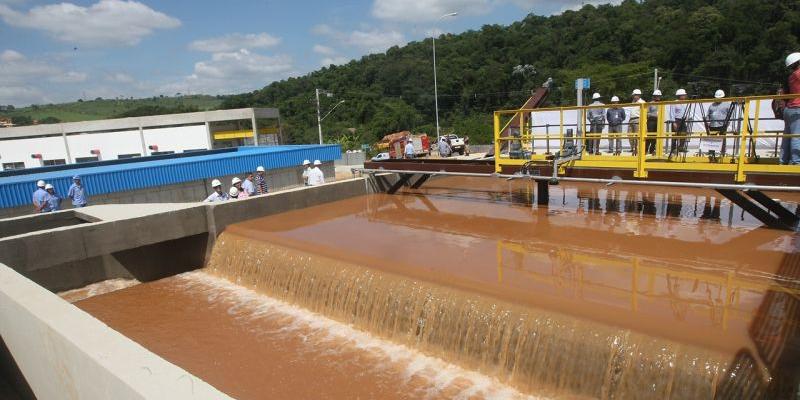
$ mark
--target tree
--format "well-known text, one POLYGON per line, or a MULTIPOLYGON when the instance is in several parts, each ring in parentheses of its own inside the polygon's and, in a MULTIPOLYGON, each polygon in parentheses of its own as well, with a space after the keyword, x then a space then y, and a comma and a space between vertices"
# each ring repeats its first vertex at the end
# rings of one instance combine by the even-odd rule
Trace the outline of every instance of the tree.
POLYGON ((60 123, 61 121, 60 119, 52 116, 49 116, 39 120, 39 123, 44 124, 49 124, 60 123))
POLYGON ((12 124, 16 126, 24 126, 33 125, 33 120, 30 116, 26 115, 21 115, 17 116, 13 116, 11 119, 12 124))

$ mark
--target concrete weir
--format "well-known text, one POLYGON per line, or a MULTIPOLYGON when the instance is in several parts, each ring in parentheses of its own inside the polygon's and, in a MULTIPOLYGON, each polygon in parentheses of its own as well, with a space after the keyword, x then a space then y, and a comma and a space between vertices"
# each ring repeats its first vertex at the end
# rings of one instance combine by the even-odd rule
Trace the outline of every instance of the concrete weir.
POLYGON ((229 398, 207 383, 163 359, 58 297, 54 292, 79 288, 89 284, 115 278, 134 278, 140 281, 150 281, 202 267, 216 238, 226 226, 245 220, 349 198, 367 193, 370 189, 363 177, 310 188, 298 188, 243 200, 222 203, 103 205, 59 212, 44 216, 29 216, 0 220, 0 345, 0 395, 5 395, 3 388, 10 386, 7 396, 22 398, 128 399, 145 398, 184 399, 229 398))

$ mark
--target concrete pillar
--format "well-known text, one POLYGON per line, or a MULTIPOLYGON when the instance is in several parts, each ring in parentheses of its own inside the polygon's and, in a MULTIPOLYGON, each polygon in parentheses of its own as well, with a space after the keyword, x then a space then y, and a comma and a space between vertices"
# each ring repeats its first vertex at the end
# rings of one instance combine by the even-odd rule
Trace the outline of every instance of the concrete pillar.
POLYGON ((69 164, 73 163, 73 162, 70 151, 65 129, 63 124, 61 124, 61 129, 62 137, 64 142, 66 157, 66 163, 69 164))
POLYGON ((210 124, 208 120, 205 121, 205 125, 207 136, 207 146, 208 150, 214 149, 213 148, 214 139, 211 131, 210 124))
POLYGON ((253 134, 254 146, 258 146, 258 133, 257 120, 255 115, 255 111, 253 110, 252 122, 253 134))
POLYGON ((147 149, 143 132, 143 126, 140 124, 138 129, 139 131, 141 145, 142 151, 142 156, 147 156, 147 149))

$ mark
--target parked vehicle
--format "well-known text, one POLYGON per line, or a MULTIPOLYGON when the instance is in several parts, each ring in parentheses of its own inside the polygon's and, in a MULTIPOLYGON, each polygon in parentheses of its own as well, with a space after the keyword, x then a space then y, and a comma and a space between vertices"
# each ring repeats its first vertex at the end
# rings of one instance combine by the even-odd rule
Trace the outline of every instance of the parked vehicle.
POLYGON ((450 146, 453 153, 458 153, 461 155, 468 154, 467 147, 463 138, 459 138, 456 134, 448 134, 442 136, 449 140, 450 146))
POLYGON ((391 158, 389 153, 387 152, 381 152, 383 153, 379 153, 375 156, 371 158, 371 161, 382 161, 387 160, 391 158))

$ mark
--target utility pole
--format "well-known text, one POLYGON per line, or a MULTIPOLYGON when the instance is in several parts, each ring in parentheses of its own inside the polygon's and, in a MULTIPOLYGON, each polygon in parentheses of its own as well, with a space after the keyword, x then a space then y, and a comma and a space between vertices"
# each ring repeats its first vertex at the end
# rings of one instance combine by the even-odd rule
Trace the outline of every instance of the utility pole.
MULTIPOLYGON (((440 137, 439 114, 438 109, 438 93, 437 76, 435 42, 435 37, 437 32, 434 30, 432 37, 433 64, 434 86, 435 110, 435 114, 437 137, 437 146, 441 138, 440 137)), ((442 20, 448 17, 454 17, 458 15, 458 12, 452 12, 447 14, 442 15, 437 21, 437 22, 442 20)))
POLYGON ((654 70, 654 84, 653 91, 655 92, 659 87, 659 83, 658 70, 656 67, 654 70))
POLYGON ((320 99, 319 97, 320 93, 320 89, 316 88, 315 90, 316 100, 316 108, 318 124, 319 144, 322 145, 323 143, 322 131, 321 127, 320 106, 320 99))

